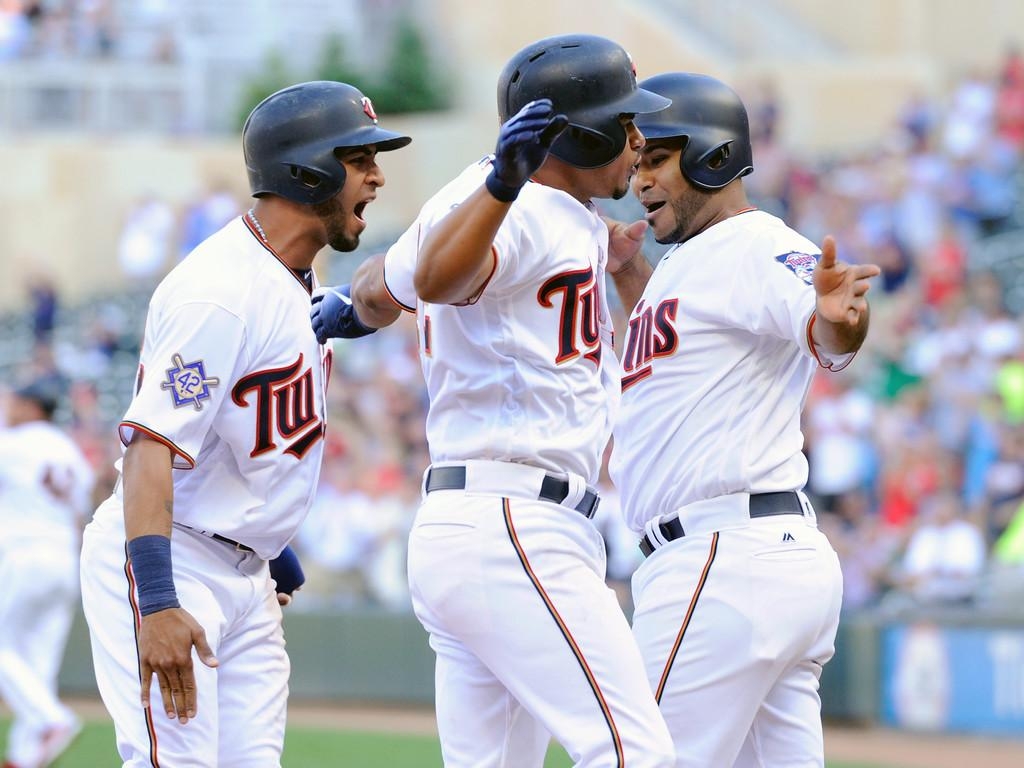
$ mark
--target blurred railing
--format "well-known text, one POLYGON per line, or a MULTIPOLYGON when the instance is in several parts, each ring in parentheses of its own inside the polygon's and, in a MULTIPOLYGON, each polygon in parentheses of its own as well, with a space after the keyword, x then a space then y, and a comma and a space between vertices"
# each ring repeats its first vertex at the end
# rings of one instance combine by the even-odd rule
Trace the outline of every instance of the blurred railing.
POLYGON ((765 58, 828 59, 842 53, 840 46, 829 40, 797 15, 769 0, 760 0, 752 3, 747 0, 647 0, 668 20, 685 27, 719 49, 719 53, 731 61, 765 58))
POLYGON ((187 133, 203 129, 208 123, 203 75, 198 68, 177 64, 112 61, 26 61, 5 62, 0 68, 0 132, 63 132, 117 134, 126 132, 187 133))

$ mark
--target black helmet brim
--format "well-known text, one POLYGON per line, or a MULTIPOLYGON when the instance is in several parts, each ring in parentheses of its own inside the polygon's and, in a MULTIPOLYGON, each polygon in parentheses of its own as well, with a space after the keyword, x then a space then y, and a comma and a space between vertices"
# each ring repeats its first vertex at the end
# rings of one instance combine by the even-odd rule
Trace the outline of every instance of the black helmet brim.
POLYGON ((375 126, 365 126, 345 134, 341 137, 334 140, 334 147, 339 148, 350 148, 370 145, 374 145, 378 152, 393 151, 404 147, 411 143, 411 137, 375 126))

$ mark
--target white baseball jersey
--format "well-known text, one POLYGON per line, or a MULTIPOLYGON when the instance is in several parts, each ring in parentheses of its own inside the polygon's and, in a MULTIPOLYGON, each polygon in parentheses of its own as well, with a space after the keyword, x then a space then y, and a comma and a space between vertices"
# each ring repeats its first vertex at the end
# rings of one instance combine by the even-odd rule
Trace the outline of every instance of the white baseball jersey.
POLYGON ((279 607, 267 562, 284 548, 308 513, 320 472, 325 424, 325 388, 329 359, 308 324, 312 283, 291 270, 262 239, 247 217, 234 220, 197 247, 157 286, 150 303, 134 397, 119 427, 124 443, 138 430, 167 445, 173 454, 174 529, 171 538, 173 573, 179 603, 199 622, 220 664, 214 670, 194 659, 198 715, 183 726, 163 714, 154 683, 152 709, 141 709, 136 634, 138 615, 134 574, 126 555, 122 487, 100 506, 85 532, 82 550, 82 591, 99 691, 113 718, 123 765, 278 766, 283 743, 289 670, 279 607), (205 534, 216 534, 256 550, 241 550, 205 534))
POLYGON ((677 768, 754 768, 767 765, 823 766, 823 748, 818 681, 822 666, 833 654, 842 593, 839 563, 802 491, 808 468, 801 450, 800 413, 820 352, 809 347, 816 296, 811 281, 819 250, 776 217, 751 210, 730 217, 665 253, 631 316, 623 353, 623 398, 610 467, 631 529, 645 533, 654 550, 633 574, 633 632, 646 664, 648 681, 676 743, 677 768), (661 523, 677 522, 684 535, 670 539, 661 523), (776 509, 765 515, 768 497, 776 500, 776 509), (754 494, 778 494, 754 500, 754 494))
POLYGON ((552 735, 580 765, 629 765, 641 768, 671 767, 671 739, 646 685, 643 663, 616 598, 605 583, 605 547, 594 524, 573 506, 597 477, 617 405, 619 372, 604 295, 608 229, 594 210, 561 191, 529 182, 512 206, 493 243, 495 269, 479 298, 461 307, 418 302, 411 282, 420 243, 431 227, 482 184, 491 167, 487 160, 470 168, 428 202, 414 225, 389 252, 385 262, 385 282, 398 303, 418 313, 422 365, 430 398, 427 432, 433 466, 457 464, 465 471, 465 487, 427 492, 409 537, 409 581, 413 607, 436 653, 437 715, 444 764, 450 768, 506 764, 539 768, 552 735), (572 502, 559 504, 538 493, 552 475, 567 482, 572 502))
POLYGON ((312 501, 320 471, 326 415, 325 390, 327 358, 308 325, 310 290, 261 240, 239 217, 199 246, 160 283, 150 303, 134 397, 120 425, 121 441, 127 444, 136 429, 168 445, 174 455, 174 522, 224 536, 253 548, 264 560, 277 556, 295 534, 312 501))
POLYGON ((75 443, 58 427, 47 421, 31 421, 0 431, 0 540, 15 536, 56 535, 71 536, 77 541, 81 520, 91 501, 90 496, 95 476, 87 460, 75 443))
POLYGON ((0 603, 0 696, 12 710, 13 720, 7 739, 6 757, 11 765, 47 765, 79 728, 76 716, 58 698, 57 678, 78 598, 78 557, 80 524, 89 503, 95 475, 81 451, 61 429, 46 421, 31 421, 0 431, 0 582, 3 586, 0 603))
POLYGON ((815 309, 815 293, 810 280, 820 249, 774 216, 760 211, 751 211, 729 218, 668 251, 660 261, 630 318, 622 355, 622 402, 610 467, 611 476, 622 494, 625 518, 632 529, 641 533, 646 522, 693 502, 735 492, 793 491, 806 485, 808 466, 802 451, 800 415, 817 361, 808 344, 810 320, 815 309))
POLYGON ((483 459, 524 462, 556 471, 571 471, 595 483, 617 407, 620 369, 612 348, 612 326, 605 300, 605 270, 607 259, 607 229, 597 212, 564 192, 532 182, 525 185, 494 240, 495 269, 484 290, 485 299, 468 306, 429 305, 418 302, 412 280, 419 244, 429 228, 482 184, 491 167, 487 159, 470 167, 426 203, 416 221, 389 251, 385 263, 386 285, 396 301, 409 311, 418 310, 423 370, 430 401, 426 430, 432 461, 483 459))

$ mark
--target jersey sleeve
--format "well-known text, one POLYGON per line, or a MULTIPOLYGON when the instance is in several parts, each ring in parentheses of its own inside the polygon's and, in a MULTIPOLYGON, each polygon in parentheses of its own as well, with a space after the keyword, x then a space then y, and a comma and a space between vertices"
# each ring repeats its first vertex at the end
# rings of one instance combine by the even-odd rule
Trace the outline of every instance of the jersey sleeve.
POLYGON ((384 285, 392 300, 405 312, 416 312, 417 296, 414 283, 414 277, 423 226, 421 220, 417 219, 386 252, 384 263, 384 285))
POLYGON ((769 263, 759 256, 756 267, 741 270, 744 297, 739 301, 748 308, 744 313, 749 331, 760 334, 770 334, 796 343, 805 354, 815 359, 820 366, 838 371, 853 359, 854 354, 831 355, 813 342, 812 331, 815 318, 816 296, 813 286, 813 272, 821 253, 806 247, 807 252, 791 251, 775 254, 769 263))
POLYGON ((241 360, 246 328, 240 318, 218 305, 207 303, 188 303, 177 306, 163 315, 148 318, 135 395, 119 426, 120 439, 126 446, 137 431, 167 445, 173 454, 173 467, 190 470, 223 402, 231 397, 230 388, 241 360))

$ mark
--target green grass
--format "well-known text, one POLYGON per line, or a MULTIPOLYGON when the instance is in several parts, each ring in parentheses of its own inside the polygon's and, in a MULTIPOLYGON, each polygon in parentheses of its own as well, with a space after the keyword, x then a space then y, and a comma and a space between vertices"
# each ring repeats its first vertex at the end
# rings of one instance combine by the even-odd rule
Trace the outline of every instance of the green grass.
MULTIPOLYGON (((435 737, 341 731, 298 727, 288 728, 282 768, 336 768, 349 766, 353 768, 442 768, 439 745, 435 737)), ((115 747, 113 728, 109 722, 89 722, 71 747, 52 768, 111 768, 120 764, 115 747)), ((572 762, 562 749, 551 747, 544 768, 571 768, 572 762)), ((885 768, 877 765, 829 762, 827 768, 885 768)), ((0 719, 0 751, 5 745, 9 721, 0 719)))

